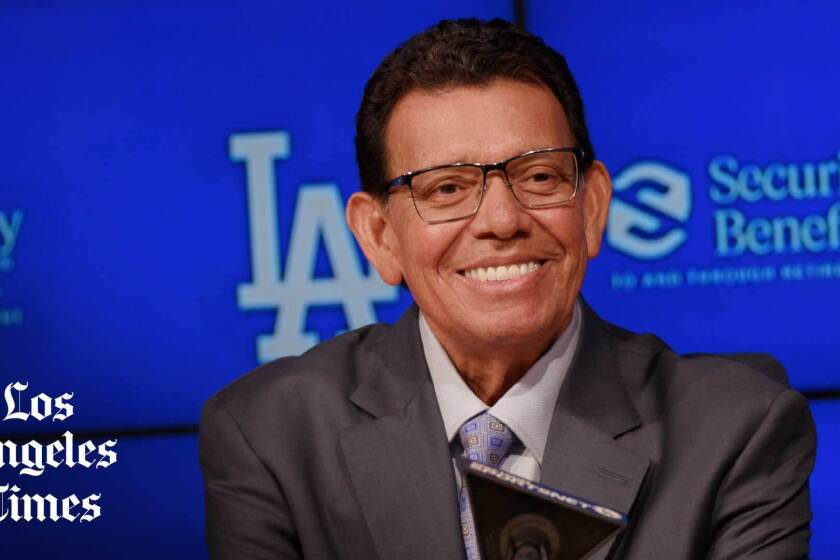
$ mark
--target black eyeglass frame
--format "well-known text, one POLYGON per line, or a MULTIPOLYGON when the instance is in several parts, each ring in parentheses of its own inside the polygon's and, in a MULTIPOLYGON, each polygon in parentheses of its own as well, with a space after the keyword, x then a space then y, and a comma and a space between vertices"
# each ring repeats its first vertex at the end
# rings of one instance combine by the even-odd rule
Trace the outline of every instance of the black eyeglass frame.
POLYGON ((448 223, 469 218, 477 213, 480 207, 487 189, 486 177, 490 171, 501 170, 506 185, 510 190, 515 200, 524 208, 532 209, 553 208, 567 203, 575 198, 580 186, 580 179, 584 157, 584 150, 578 145, 571 147, 553 147, 536 149, 528 151, 494 163, 468 163, 460 162, 431 166, 408 172, 390 180, 386 183, 387 195, 393 189, 402 185, 409 189, 414 207, 421 219, 430 224, 448 223), (429 220, 424 217, 418 208, 411 185, 413 178, 424 173, 450 167, 473 167, 482 170, 482 183, 478 202, 472 212, 463 216, 440 220, 429 220), (574 191, 570 197, 564 200, 540 205, 528 205, 524 203, 517 197, 507 173, 507 165, 511 162, 521 158, 537 154, 550 152, 564 152, 574 154, 576 170, 574 191))

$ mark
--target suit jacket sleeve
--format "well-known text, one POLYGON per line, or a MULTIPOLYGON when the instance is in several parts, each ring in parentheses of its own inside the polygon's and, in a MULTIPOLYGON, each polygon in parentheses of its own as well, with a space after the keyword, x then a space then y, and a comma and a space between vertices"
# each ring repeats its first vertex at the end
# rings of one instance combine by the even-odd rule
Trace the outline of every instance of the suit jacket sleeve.
POLYGON ((715 524, 712 537, 712 547, 708 557, 715 560, 747 558, 753 560, 783 560, 808 557, 811 517, 808 478, 814 464, 816 445, 816 434, 807 402, 799 393, 786 389, 775 398, 747 444, 723 479, 715 506, 715 524))
POLYGON ((237 422, 220 398, 216 396, 207 402, 202 413, 199 442, 199 453, 205 488, 207 540, 211 558, 215 560, 268 559, 276 560, 301 558, 300 547, 282 489, 253 450, 237 422))

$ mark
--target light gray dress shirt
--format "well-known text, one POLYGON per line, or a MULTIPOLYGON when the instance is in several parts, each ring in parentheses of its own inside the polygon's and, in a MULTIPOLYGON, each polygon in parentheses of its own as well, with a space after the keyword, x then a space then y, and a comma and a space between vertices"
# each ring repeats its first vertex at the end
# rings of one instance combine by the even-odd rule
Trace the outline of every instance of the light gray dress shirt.
POLYGON ((534 481, 539 481, 546 442, 557 397, 578 345, 582 320, 580 304, 576 302, 571 323, 544 355, 491 407, 479 399, 471 390, 453 365, 448 355, 432 331, 421 312, 419 316, 420 333, 426 361, 430 372, 450 447, 459 490, 461 485, 458 462, 463 450, 457 434, 464 421, 487 410, 512 430, 518 439, 501 465, 501 469, 534 481))

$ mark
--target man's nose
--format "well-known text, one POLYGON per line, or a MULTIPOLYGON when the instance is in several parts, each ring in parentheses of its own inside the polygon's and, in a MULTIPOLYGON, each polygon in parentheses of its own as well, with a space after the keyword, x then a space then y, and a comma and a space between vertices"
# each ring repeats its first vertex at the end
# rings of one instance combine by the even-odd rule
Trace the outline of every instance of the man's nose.
POLYGON ((527 233, 531 226, 531 219, 527 212, 515 198, 511 188, 506 183, 506 179, 501 171, 495 170, 487 174, 484 196, 477 213, 471 222, 471 229, 477 237, 493 236, 502 239, 508 239, 522 233, 527 233))

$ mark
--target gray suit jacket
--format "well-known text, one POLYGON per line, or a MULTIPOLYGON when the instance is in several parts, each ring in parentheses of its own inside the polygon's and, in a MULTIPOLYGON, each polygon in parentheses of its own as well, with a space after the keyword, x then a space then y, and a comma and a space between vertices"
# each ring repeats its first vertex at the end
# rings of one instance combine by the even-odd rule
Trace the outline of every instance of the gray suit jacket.
MULTIPOLYGON (((372 325, 326 341, 300 357, 276 360, 237 380, 206 403, 201 420, 200 455, 205 482, 208 545, 213 559, 463 559, 455 479, 444 429, 421 345, 415 308, 411 308, 394 326, 372 325)), ((629 530, 599 551, 594 558, 659 559, 789 559, 807 556, 810 514, 808 482, 815 455, 815 431, 805 399, 782 383, 738 361, 716 356, 679 357, 655 336, 634 334, 607 323, 585 306, 581 343, 556 405, 542 467, 542 483, 630 514, 629 530)))

